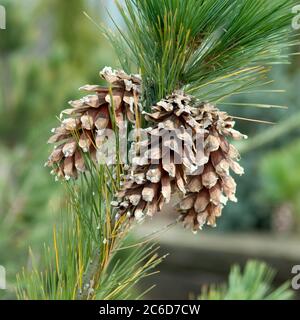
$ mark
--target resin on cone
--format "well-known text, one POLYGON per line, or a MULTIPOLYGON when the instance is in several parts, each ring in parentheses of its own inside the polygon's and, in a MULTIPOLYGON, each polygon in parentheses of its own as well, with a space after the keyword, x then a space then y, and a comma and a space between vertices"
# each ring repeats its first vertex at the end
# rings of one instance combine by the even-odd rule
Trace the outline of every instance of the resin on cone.
POLYGON ((79 89, 89 92, 90 94, 78 100, 70 101, 71 108, 64 110, 61 115, 62 117, 60 126, 51 130, 53 134, 47 142, 57 144, 46 162, 47 166, 53 167, 52 173, 57 177, 66 179, 77 178, 79 172, 85 171, 86 167, 83 153, 88 153, 94 162, 97 162, 98 151, 101 147, 104 141, 104 130, 113 128, 112 118, 119 129, 123 128, 127 120, 134 123, 141 89, 141 79, 139 75, 127 75, 126 72, 113 70, 106 66, 100 73, 101 77, 107 81, 110 85, 109 87, 104 87, 97 85, 85 85, 79 89))

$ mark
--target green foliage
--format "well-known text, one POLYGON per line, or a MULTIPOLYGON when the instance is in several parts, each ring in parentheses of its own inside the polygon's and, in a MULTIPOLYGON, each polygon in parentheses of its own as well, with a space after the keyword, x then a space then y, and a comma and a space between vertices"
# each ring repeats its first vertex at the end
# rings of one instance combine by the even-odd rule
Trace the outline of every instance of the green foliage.
POLYGON ((208 0, 204 1, 190 0, 168 0, 164 1, 154 0, 125 0, 125 9, 119 3, 119 8, 127 28, 126 32, 115 23, 124 42, 120 42, 119 37, 107 31, 107 35, 119 52, 122 64, 125 69, 129 69, 131 64, 140 69, 142 74, 148 103, 156 101, 175 90, 183 88, 189 93, 203 100, 217 101, 237 92, 254 87, 265 82, 269 64, 287 61, 288 54, 282 50, 299 42, 291 37, 291 25, 293 0, 276 0, 270 1, 250 0, 208 0))
POLYGON ((113 171, 104 165, 95 169, 90 162, 90 174, 84 174, 80 183, 65 183, 68 190, 68 212, 63 212, 60 226, 53 228, 53 246, 45 246, 43 264, 43 272, 33 261, 32 266, 29 270, 23 270, 22 274, 18 276, 18 299, 62 299, 66 300, 81 299, 121 299, 138 298, 140 294, 132 289, 141 279, 151 274, 154 267, 161 261, 156 252, 156 248, 145 242, 141 243, 135 239, 129 239, 129 226, 122 217, 119 221, 115 221, 111 209, 110 202, 118 184, 119 178, 113 179, 113 171))
MULTIPOLYGON (((19 7, 20 3, 11 10, 9 6, 13 1, 2 2, 7 8, 9 26, 13 23, 14 27, 0 32, 1 86, 0 110, 1 164, 6 169, 0 171, 0 264, 7 266, 9 285, 8 291, 0 293, 14 298, 14 275, 20 265, 28 265, 30 269, 19 276, 18 297, 29 298, 75 298, 85 273, 89 271, 90 258, 96 256, 99 248, 101 253, 100 261, 106 261, 105 266, 96 268, 101 275, 98 288, 95 293, 96 298, 127 298, 132 294, 131 285, 150 271, 160 260, 152 259, 155 255, 151 247, 145 248, 134 239, 127 239, 111 246, 103 241, 109 239, 106 227, 106 206, 108 199, 102 198, 101 212, 98 198, 85 193, 87 185, 79 190, 71 186, 72 206, 68 212, 60 200, 68 195, 60 185, 49 180, 48 171, 42 167, 49 150, 43 142, 47 140, 50 128, 54 125, 55 117, 70 98, 74 99, 74 89, 87 82, 96 82, 98 70, 114 58, 98 32, 82 15, 82 10, 93 11, 86 1, 77 0, 70 6, 66 1, 50 0, 26 3, 26 15, 19 7), (57 247, 45 245, 44 258, 40 258, 39 249, 41 243, 49 238, 53 221, 58 225, 55 232, 57 247), (26 260, 26 249, 30 243, 35 253, 35 263, 26 260), (63 212, 62 221, 57 221, 59 206, 63 212), (106 260, 104 251, 110 249, 110 259, 106 260), (98 230, 101 215, 101 226, 98 230)), ((247 90, 263 82, 267 63, 279 60, 286 61, 286 56, 281 56, 281 49, 295 43, 288 38, 292 1, 282 0, 265 1, 253 0, 212 0, 200 1, 168 0, 126 1, 127 10, 123 14, 129 32, 122 32, 125 41, 120 42, 118 36, 108 32, 107 36, 114 44, 124 69, 143 72, 147 105, 177 88, 184 88, 201 99, 218 100, 229 94, 247 90)), ((257 226, 258 215, 262 211, 250 191, 257 188, 256 166, 251 165, 247 171, 251 173, 240 187, 245 193, 240 199, 240 206, 227 208, 221 223, 228 223, 228 228, 245 229, 257 226), (235 209, 237 214, 232 221, 230 215, 235 209)), ((295 79, 288 84, 293 87, 290 91, 290 103, 297 103, 299 82, 295 79)), ((267 109, 251 110, 244 115, 266 116, 267 109)), ((266 103, 279 103, 269 92, 266 103)), ((283 116, 270 113, 267 119, 276 120, 283 116)), ((244 127, 253 132, 256 128, 252 124, 244 127)), ((282 80, 282 72, 275 77, 282 80)))
MULTIPOLYGON (((254 124, 256 123, 245 121, 238 121, 236 125, 239 131, 246 133, 249 137, 247 141, 238 142, 236 145, 242 156, 241 163, 245 170, 245 176, 236 178, 238 186, 237 193, 238 203, 234 204, 230 204, 224 208, 223 216, 218 225, 218 230, 224 230, 249 231, 253 230, 260 231, 266 231, 270 229, 271 225, 271 219, 274 208, 278 201, 274 202, 265 192, 268 187, 269 183, 264 171, 260 169, 263 160, 268 153, 279 149, 283 149, 287 143, 294 140, 299 134, 300 115, 298 110, 300 98, 300 93, 298 89, 300 84, 299 69, 289 65, 275 66, 272 71, 272 77, 276 82, 270 88, 276 92, 254 92, 232 97, 232 101, 246 104, 255 101, 259 101, 263 104, 278 104, 290 107, 286 110, 277 110, 270 108, 255 108, 244 106, 235 106, 226 105, 222 106, 226 111, 233 115, 237 114, 245 118, 264 119, 274 122, 274 125, 254 124), (275 91, 278 87, 284 89, 283 91, 275 91)), ((275 198, 280 193, 276 193, 273 198, 275 198)), ((290 198, 283 202, 290 202, 290 198)), ((299 61, 299 55, 295 61, 299 61)))
POLYGON ((97 43, 101 37, 97 34, 95 35, 94 29, 82 13, 89 8, 85 0, 73 0, 71 5, 68 1, 54 0, 49 1, 47 0, 49 4, 47 7, 47 14, 52 13, 57 18, 53 30, 56 40, 64 47, 65 57, 68 61, 82 71, 87 69, 88 63, 88 59, 93 59, 95 58, 91 51, 96 50, 97 43))
POLYGON ((0 31, 0 54, 2 57, 6 55, 10 54, 14 52, 18 49, 22 47, 25 43, 27 34, 24 32, 25 20, 21 13, 18 9, 18 5, 17 1, 13 0, 5 0, 1 1, 1 5, 5 7, 6 13, 6 24, 7 28, 0 31))
POLYGON ((276 202, 281 202, 285 200, 295 200, 299 197, 300 175, 300 167, 299 163, 300 153, 300 142, 296 140, 281 150, 272 152, 264 156, 262 160, 261 171, 264 177, 265 177, 264 186, 270 200, 276 202))
POLYGON ((286 283, 275 289, 272 288, 272 283, 275 273, 273 269, 263 262, 255 261, 248 261, 243 271, 243 273, 238 265, 233 266, 231 269, 228 280, 228 284, 223 286, 217 286, 213 285, 209 287, 203 288, 202 293, 198 298, 200 300, 288 300, 293 297, 293 293, 289 288, 289 283, 286 283))
MULTIPOLYGON (((65 210, 63 201, 65 194, 60 185, 49 176, 49 171, 42 166, 49 154, 49 147, 46 143, 51 129, 57 121, 55 115, 59 113, 68 100, 76 98, 80 93, 75 89, 82 85, 99 79, 98 72, 101 67, 103 59, 108 63, 113 57, 108 49, 102 50, 105 45, 99 35, 97 45, 85 40, 94 37, 94 28, 84 16, 80 8, 77 15, 68 15, 69 30, 79 21, 75 20, 80 16, 80 23, 73 41, 63 42, 64 36, 58 37, 55 26, 68 8, 62 5, 60 9, 52 10, 53 1, 30 1, 25 3, 14 0, 0 2, 6 7, 7 19, 7 30, 0 30, 0 63, 1 67, 0 80, 0 159, 1 166, 0 175, 0 263, 7 269, 7 290, 0 290, 0 298, 15 298, 15 275, 23 265, 29 265, 28 256, 29 245, 35 253, 36 265, 39 266, 42 247, 41 243, 51 241, 52 226, 60 210, 65 210), (76 41, 76 57, 69 59, 68 55, 76 41), (79 57, 88 56, 83 62, 79 57)), ((87 9, 87 2, 83 1, 87 9)))
POLYGON ((274 205, 279 205, 289 201, 293 206, 293 208, 299 215, 300 211, 300 193, 299 189, 300 183, 300 167, 299 163, 300 151, 300 142, 296 140, 280 150, 271 152, 265 155, 261 161, 260 172, 264 177, 263 186, 263 195, 274 205))
POLYGON ((277 125, 273 126, 254 136, 249 139, 248 141, 244 142, 236 143, 240 153, 244 154, 251 151, 255 150, 258 148, 268 144, 268 143, 272 142, 278 138, 282 137, 284 135, 292 132, 299 128, 300 122, 300 112, 297 112, 277 125))

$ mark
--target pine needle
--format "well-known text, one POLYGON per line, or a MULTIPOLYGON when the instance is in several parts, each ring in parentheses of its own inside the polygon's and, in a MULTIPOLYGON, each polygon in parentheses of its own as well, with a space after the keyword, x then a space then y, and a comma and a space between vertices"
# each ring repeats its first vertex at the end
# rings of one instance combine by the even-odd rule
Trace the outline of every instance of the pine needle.
POLYGON ((266 121, 267 120, 262 120, 247 118, 234 116, 230 115, 230 117, 233 117, 231 118, 245 121, 260 123, 263 124, 273 125, 277 123, 266 121))
POLYGON ((287 106, 275 105, 262 104, 250 103, 233 103, 235 102, 228 103, 222 102, 218 104, 221 105, 239 106, 252 107, 261 108, 265 108, 269 109, 271 108, 284 109, 288 109, 288 107, 287 106))

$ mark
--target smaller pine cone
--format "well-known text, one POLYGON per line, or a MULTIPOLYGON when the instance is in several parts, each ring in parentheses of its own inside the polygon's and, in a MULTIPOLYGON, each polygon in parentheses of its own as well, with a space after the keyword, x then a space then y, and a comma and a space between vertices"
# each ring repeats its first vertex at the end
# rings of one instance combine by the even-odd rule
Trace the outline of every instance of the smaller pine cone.
POLYGON ((146 113, 146 118, 157 125, 147 130, 147 138, 138 143, 139 154, 134 158, 131 170, 125 179, 124 184, 118 195, 118 202, 114 203, 118 207, 120 216, 125 213, 139 220, 146 214, 151 216, 162 209, 163 204, 169 202, 173 195, 179 196, 180 200, 178 207, 180 218, 186 227, 190 227, 194 230, 201 229, 205 223, 214 227, 216 217, 220 216, 223 207, 227 200, 236 201, 235 195, 236 185, 229 172, 230 167, 236 174, 243 174, 243 170, 237 162, 239 158, 239 152, 228 142, 227 138, 240 139, 247 137, 233 129, 234 122, 228 114, 220 111, 212 104, 195 102, 191 97, 178 92, 162 100, 152 107, 152 113, 146 113), (200 153, 197 143, 200 134, 202 138, 200 153), (159 137, 155 141, 154 137, 159 137))
POLYGON ((121 129, 125 126, 125 121, 135 122, 135 116, 141 89, 141 79, 139 75, 128 75, 123 71, 114 71, 109 67, 105 67, 100 73, 101 77, 109 83, 111 87, 104 87, 96 85, 85 85, 79 89, 91 93, 78 100, 70 101, 71 108, 62 111, 61 116, 61 123, 59 127, 51 129, 53 134, 47 142, 57 144, 48 159, 45 165, 53 168, 52 173, 58 178, 64 178, 67 180, 71 178, 77 178, 79 172, 84 172, 86 169, 83 153, 89 153, 93 161, 97 163, 97 150, 103 143, 103 130, 112 128, 112 123, 111 112, 113 112, 116 125, 121 129))

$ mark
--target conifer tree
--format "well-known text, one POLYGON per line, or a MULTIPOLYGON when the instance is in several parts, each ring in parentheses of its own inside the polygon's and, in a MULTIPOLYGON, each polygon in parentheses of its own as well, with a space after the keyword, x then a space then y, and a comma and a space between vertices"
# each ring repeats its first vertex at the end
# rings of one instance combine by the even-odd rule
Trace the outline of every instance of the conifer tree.
MULTIPOLYGON (((243 119, 229 114, 220 108, 225 99, 242 92, 254 90, 269 83, 268 76, 272 63, 286 63, 290 52, 286 49, 297 44, 291 29, 293 0, 257 0, 126 0, 124 6, 117 4, 125 24, 125 29, 115 20, 116 33, 101 28, 116 50, 120 61, 121 69, 107 68, 101 73, 108 83, 107 88, 91 85, 82 87, 94 93, 80 100, 71 102, 71 108, 66 110, 62 116, 60 126, 55 129, 50 141, 57 144, 48 161, 58 178, 63 180, 70 191, 70 214, 65 217, 60 231, 54 231, 54 255, 48 255, 47 269, 45 273, 34 272, 31 278, 25 274, 25 290, 20 285, 19 298, 86 299, 106 299, 129 298, 131 286, 150 273, 161 260, 150 246, 143 246, 149 239, 129 245, 123 244, 134 221, 157 213, 174 197, 180 200, 177 211, 181 221, 195 231, 207 225, 214 226, 227 200, 236 201, 235 192, 237 187, 230 171, 243 175, 243 168, 237 163, 240 154, 231 143, 231 139, 242 139, 247 137, 234 129, 235 120, 262 121, 258 119, 243 119), (101 151, 105 136, 103 129, 112 129, 116 138, 116 156, 113 163, 101 163, 97 154, 101 151), (134 143, 128 145, 133 161, 125 165, 121 160, 119 140, 120 130, 124 126, 129 129, 135 128, 134 143), (131 254, 125 257, 118 253, 131 249, 131 254), (198 135, 202 152, 197 152, 198 135), (173 138, 163 138, 171 132, 173 138), (142 138, 142 128, 146 134, 142 138)), ((259 101, 251 106, 260 107, 259 101)))

